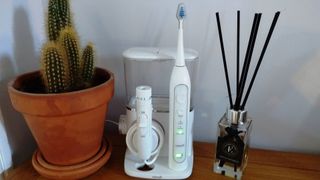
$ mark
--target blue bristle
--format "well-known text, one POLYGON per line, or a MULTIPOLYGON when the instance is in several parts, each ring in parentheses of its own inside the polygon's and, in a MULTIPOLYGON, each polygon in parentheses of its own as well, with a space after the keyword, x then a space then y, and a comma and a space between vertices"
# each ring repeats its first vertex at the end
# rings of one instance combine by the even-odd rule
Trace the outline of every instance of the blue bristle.
POLYGON ((182 5, 180 8, 180 9, 179 15, 182 19, 185 15, 184 7, 182 5))
POLYGON ((178 6, 176 15, 179 20, 183 20, 185 18, 186 14, 185 7, 183 3, 180 3, 178 6))

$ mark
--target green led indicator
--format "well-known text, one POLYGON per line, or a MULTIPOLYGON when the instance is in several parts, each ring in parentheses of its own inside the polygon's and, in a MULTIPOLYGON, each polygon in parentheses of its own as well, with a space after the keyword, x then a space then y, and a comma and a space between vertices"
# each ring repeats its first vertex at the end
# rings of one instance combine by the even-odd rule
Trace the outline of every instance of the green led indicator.
POLYGON ((176 132, 178 135, 182 135, 184 133, 182 128, 178 128, 176 132))
POLYGON ((178 158, 182 158, 183 157, 183 153, 176 153, 175 157, 178 158))

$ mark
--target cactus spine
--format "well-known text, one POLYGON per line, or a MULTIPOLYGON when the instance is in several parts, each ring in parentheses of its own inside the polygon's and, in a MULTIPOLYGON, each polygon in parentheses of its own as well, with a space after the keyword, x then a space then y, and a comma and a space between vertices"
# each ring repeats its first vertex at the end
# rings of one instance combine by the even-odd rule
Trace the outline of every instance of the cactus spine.
POLYGON ((47 87, 47 92, 50 93, 56 93, 65 91, 68 87, 68 81, 67 79, 68 73, 64 66, 66 66, 64 61, 65 57, 65 55, 61 47, 57 44, 52 42, 48 42, 48 43, 44 45, 42 52, 41 60, 42 70, 41 72, 47 87))
POLYGON ((89 43, 84 50, 82 56, 83 67, 82 70, 82 77, 83 79, 86 84, 89 84, 92 78, 93 78, 94 72, 94 48, 92 43, 89 43))
POLYGON ((90 42, 81 55, 79 41, 77 34, 72 25, 72 23, 69 0, 49 0, 48 7, 47 25, 48 37, 49 42, 44 45, 42 49, 41 63, 42 65, 41 70, 44 82, 48 93, 57 93, 76 90, 88 87, 93 83, 91 83, 94 73, 94 53, 93 46, 90 42))
POLYGON ((77 89, 80 85, 79 83, 80 79, 80 59, 79 48, 78 39, 75 31, 70 27, 66 27, 68 28, 63 29, 61 33, 60 32, 59 43, 64 49, 66 53, 68 64, 70 87, 72 89, 77 89))
POLYGON ((58 38, 60 34, 61 30, 68 26, 72 26, 71 17, 70 7, 69 2, 68 0, 49 0, 48 7, 48 16, 47 25, 48 37, 50 41, 56 41, 58 38))

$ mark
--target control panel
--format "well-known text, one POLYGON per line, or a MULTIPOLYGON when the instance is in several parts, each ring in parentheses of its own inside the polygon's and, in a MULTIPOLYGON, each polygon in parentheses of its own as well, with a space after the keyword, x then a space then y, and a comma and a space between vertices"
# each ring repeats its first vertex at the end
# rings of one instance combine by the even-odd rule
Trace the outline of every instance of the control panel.
POLYGON ((187 134, 186 136, 188 113, 189 110, 188 105, 188 96, 189 90, 187 86, 185 85, 178 85, 175 87, 174 94, 174 117, 173 115, 174 121, 173 120, 174 126, 174 148, 174 155, 174 160, 179 163, 184 162, 186 158, 187 134))

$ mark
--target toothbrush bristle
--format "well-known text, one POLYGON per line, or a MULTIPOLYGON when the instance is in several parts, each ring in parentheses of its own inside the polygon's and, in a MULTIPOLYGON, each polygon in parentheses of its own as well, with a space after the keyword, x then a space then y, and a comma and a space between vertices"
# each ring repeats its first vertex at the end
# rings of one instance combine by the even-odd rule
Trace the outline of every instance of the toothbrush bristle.
POLYGON ((186 15, 184 5, 183 3, 182 3, 178 5, 178 11, 177 15, 178 19, 183 19, 186 15))
POLYGON ((183 6, 182 6, 179 13, 179 16, 183 18, 185 16, 185 12, 183 6))

